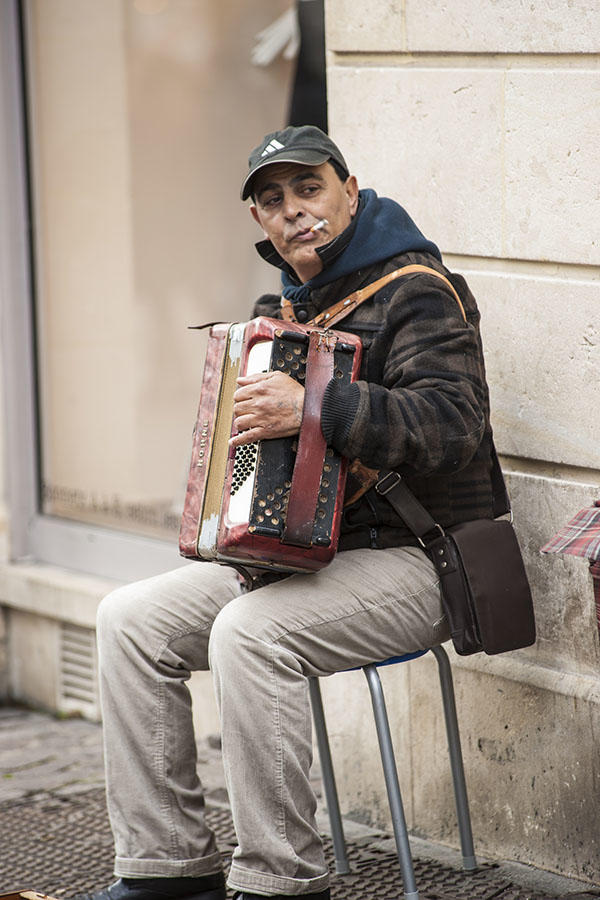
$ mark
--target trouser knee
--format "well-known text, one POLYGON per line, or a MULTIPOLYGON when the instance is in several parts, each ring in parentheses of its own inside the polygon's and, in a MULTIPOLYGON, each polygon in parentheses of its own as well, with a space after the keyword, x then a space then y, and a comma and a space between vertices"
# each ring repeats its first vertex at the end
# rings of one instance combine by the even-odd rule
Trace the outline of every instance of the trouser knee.
POLYGON ((103 651, 118 646, 131 637, 134 631, 139 631, 140 623, 144 619, 140 617, 137 598, 131 586, 124 586, 113 591, 104 597, 98 607, 96 619, 96 626, 98 646, 101 656, 103 651))
POLYGON ((239 672, 240 667, 247 668, 253 666, 253 661, 263 665, 265 657, 269 657, 272 649, 269 642, 264 637, 261 624, 248 606, 245 597, 241 597, 229 604, 219 612, 213 623, 209 643, 209 662, 211 670, 224 674, 231 669, 239 672))

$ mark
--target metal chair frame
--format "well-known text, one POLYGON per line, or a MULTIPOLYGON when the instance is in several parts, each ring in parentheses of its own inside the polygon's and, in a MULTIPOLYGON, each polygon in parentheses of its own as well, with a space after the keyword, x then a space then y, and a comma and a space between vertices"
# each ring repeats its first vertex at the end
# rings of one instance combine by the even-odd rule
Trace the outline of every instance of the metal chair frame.
MULTIPOLYGON (((397 851, 404 887, 404 900, 418 900, 419 895, 417 888, 394 752, 383 691, 378 671, 379 666, 409 661, 430 651, 425 650, 362 667, 369 686, 397 851)), ((473 871, 477 866, 474 850, 470 816, 456 711, 454 689, 449 659, 442 646, 430 648, 438 664, 450 763, 453 783, 464 870, 473 871)), ((318 677, 310 677, 309 688, 325 795, 330 822, 337 874, 347 874, 350 870, 319 682, 318 677)))

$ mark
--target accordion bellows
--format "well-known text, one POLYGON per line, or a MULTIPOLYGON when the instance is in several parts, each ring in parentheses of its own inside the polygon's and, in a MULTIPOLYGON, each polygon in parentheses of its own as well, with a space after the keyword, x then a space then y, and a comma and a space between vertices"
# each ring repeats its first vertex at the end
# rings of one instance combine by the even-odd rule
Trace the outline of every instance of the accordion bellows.
POLYGON ((194 432, 190 469, 180 533, 180 552, 184 557, 236 565, 265 568, 283 572, 312 572, 324 567, 333 557, 337 549, 348 460, 326 445, 320 429, 320 412, 323 393, 332 376, 348 383, 358 377, 362 346, 357 336, 263 317, 245 323, 214 325, 210 330, 198 415, 194 432), (233 396, 238 376, 271 370, 284 372, 305 386, 305 399, 302 425, 299 436, 267 440, 234 448, 227 446, 233 431, 233 396))

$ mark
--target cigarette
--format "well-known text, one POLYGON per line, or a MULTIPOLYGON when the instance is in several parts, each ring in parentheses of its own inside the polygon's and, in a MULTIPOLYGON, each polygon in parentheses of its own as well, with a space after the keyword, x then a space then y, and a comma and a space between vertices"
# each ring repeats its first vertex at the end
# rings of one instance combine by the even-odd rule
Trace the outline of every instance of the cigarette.
POLYGON ((328 224, 329 224, 327 219, 323 218, 314 224, 309 230, 310 232, 314 232, 319 230, 328 224))

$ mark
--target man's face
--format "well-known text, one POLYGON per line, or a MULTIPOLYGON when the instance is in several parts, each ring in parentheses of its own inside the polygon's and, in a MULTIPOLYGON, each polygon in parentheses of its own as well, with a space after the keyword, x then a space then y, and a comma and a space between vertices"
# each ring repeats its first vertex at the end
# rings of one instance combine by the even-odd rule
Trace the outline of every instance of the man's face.
POLYGON ((294 270, 303 283, 322 271, 322 263, 315 248, 328 243, 345 229, 350 223, 358 205, 358 187, 354 175, 342 182, 330 163, 326 162, 316 167, 293 163, 284 163, 268 165, 255 176, 253 188, 255 202, 251 207, 251 213, 281 256, 294 270), (327 224, 317 231, 311 233, 310 228, 322 219, 327 219, 327 224))

